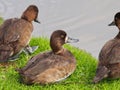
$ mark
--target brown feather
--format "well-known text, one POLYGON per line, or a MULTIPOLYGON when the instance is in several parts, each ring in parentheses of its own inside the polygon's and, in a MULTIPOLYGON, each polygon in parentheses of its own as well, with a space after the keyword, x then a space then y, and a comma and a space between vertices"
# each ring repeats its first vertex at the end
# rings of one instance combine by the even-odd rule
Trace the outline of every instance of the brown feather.
MULTIPOLYGON (((120 31, 119 32, 115 38, 109 41, 105 44, 101 50, 100 54, 99 55, 99 59, 98 66, 96 71, 96 75, 93 81, 93 82, 97 83, 98 82, 104 78, 106 76, 110 78, 120 78, 120 31)), ((120 30, 120 12, 118 12, 115 16, 114 18, 115 24, 118 28, 120 30)), ((113 24, 108 24, 111 25, 113 24)))
POLYGON ((26 16, 27 18, 27 20, 24 18, 23 17, 19 19, 18 18, 14 18, 6 20, 0 27, 0 51, 1 49, 0 54, 1 52, 0 56, 1 58, 0 57, 0 62, 2 62, 7 61, 10 57, 15 55, 19 53, 22 49, 28 45, 31 37, 32 31, 33 33, 33 28, 32 21, 36 19, 36 17, 38 14, 38 8, 34 5, 30 5, 25 11, 22 16, 26 16), (7 51, 6 48, 9 48, 7 51), (24 13, 27 12, 28 12, 28 13, 24 13), (27 14, 29 13, 29 15, 27 14), (4 44, 4 48, 3 46, 4 44), (9 50, 11 51, 8 51, 9 50))
MULTIPOLYGON (((60 31, 56 31, 56 32, 52 34, 51 39, 52 40, 50 44, 52 47, 52 51, 48 51, 48 52, 41 53, 31 58, 28 62, 23 68, 19 69, 18 70, 19 74, 22 76, 23 82, 27 84, 31 84, 35 83, 44 84, 53 83, 61 80, 66 78, 73 73, 76 67, 76 60, 70 51, 67 50, 62 47, 64 41, 66 36, 66 34, 63 35, 65 35, 64 39, 60 37, 62 35, 58 32, 60 31), (55 45, 55 49, 54 47, 55 45)), ((61 31, 59 32, 64 32, 62 31, 61 31)))

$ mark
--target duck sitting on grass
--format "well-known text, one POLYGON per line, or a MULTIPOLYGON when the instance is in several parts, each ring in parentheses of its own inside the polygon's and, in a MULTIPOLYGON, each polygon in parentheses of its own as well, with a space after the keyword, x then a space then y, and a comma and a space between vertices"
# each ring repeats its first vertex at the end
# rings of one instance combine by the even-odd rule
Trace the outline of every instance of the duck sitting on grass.
MULTIPOLYGON (((99 59, 98 66, 96 72, 96 76, 95 76, 93 81, 94 83, 98 83, 100 81, 104 78, 109 77, 107 78, 112 78, 117 79, 115 78, 120 78, 120 31, 119 32, 115 38, 107 42, 103 47, 99 55, 99 59)), ((118 28, 120 30, 120 12, 119 12, 115 15, 114 20, 110 25, 109 23, 109 26, 116 25, 118 28)))
POLYGON ((71 75, 74 71, 76 67, 76 60, 72 53, 68 50, 62 47, 62 45, 64 45, 66 43, 74 42, 78 42, 78 39, 74 39, 67 37, 67 35, 65 31, 61 30, 57 30, 53 32, 50 39, 50 45, 52 50, 50 51, 41 53, 31 58, 25 66, 26 67, 20 68, 22 69, 17 69, 17 70, 21 76, 22 77, 22 81, 26 84, 31 84, 35 83, 40 84, 48 84, 58 82, 66 78, 71 75))

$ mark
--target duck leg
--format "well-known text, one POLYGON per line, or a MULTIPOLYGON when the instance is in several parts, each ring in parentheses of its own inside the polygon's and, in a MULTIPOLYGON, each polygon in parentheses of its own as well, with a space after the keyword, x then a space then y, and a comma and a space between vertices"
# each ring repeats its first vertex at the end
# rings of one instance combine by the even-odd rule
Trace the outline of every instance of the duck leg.
POLYGON ((27 54, 31 54, 35 52, 38 48, 38 46, 34 46, 30 47, 28 44, 24 49, 23 51, 27 54))
POLYGON ((8 61, 16 61, 19 57, 20 53, 17 54, 9 58, 8 57, 8 61))
MULTIPOLYGON (((37 50, 38 48, 38 46, 33 46, 31 47, 27 45, 24 49, 23 51, 27 54, 31 54, 37 50)), ((19 52, 19 53, 9 58, 8 61, 14 61, 18 59, 20 54, 21 54, 22 50, 19 52)))
POLYGON ((109 72, 110 72, 106 66, 100 66, 97 68, 96 75, 93 80, 93 83, 97 83, 103 79, 103 78, 107 77, 109 72))

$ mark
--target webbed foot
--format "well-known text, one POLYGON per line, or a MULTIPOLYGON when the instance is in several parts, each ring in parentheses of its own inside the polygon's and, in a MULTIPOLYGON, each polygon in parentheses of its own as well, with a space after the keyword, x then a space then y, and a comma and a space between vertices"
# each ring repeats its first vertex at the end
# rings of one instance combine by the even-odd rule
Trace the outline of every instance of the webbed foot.
POLYGON ((8 59, 8 61, 16 61, 19 57, 20 54, 17 54, 13 56, 8 59))
POLYGON ((27 54, 31 54, 35 52, 38 48, 38 46, 31 46, 33 47, 28 46, 26 47, 25 47, 23 51, 27 54))

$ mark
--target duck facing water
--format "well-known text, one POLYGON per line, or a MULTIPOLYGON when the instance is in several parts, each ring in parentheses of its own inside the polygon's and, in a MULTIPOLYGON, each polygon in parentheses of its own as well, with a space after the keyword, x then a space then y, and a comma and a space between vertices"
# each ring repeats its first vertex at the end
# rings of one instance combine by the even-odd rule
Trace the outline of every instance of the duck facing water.
POLYGON ((110 25, 109 23, 109 26, 114 25, 116 25, 118 27, 119 31, 118 35, 113 39, 107 42, 103 47, 99 55, 99 61, 98 66, 96 72, 96 76, 94 78, 93 82, 96 83, 97 83, 101 80, 106 77, 111 78, 120 78, 120 12, 119 12, 115 15, 114 20, 110 25))
POLYGON ((30 40, 31 34, 33 30, 32 20, 33 21, 40 23, 39 22, 37 19, 38 14, 38 10, 37 6, 33 5, 30 5, 23 13, 20 19, 18 18, 12 18, 5 21, 4 22, 0 27, 0 62, 6 62, 10 59, 15 59, 13 58, 17 57, 18 53, 20 53, 20 51, 24 48, 25 48, 29 51, 27 52, 30 52, 30 49, 33 49, 28 46, 30 45, 28 45, 30 40))
POLYGON ((41 53, 31 58, 26 65, 26 66, 21 69, 18 69, 19 74, 22 76, 22 79, 25 84, 34 84, 32 83, 45 84, 54 83, 62 80, 66 78, 73 73, 76 67, 76 60, 70 51, 62 47, 62 45, 68 42, 72 42, 70 41, 76 42, 79 40, 75 39, 68 38, 66 32, 65 32, 62 30, 57 30, 53 32, 50 39, 50 45, 52 49, 52 50, 47 52, 41 53))

